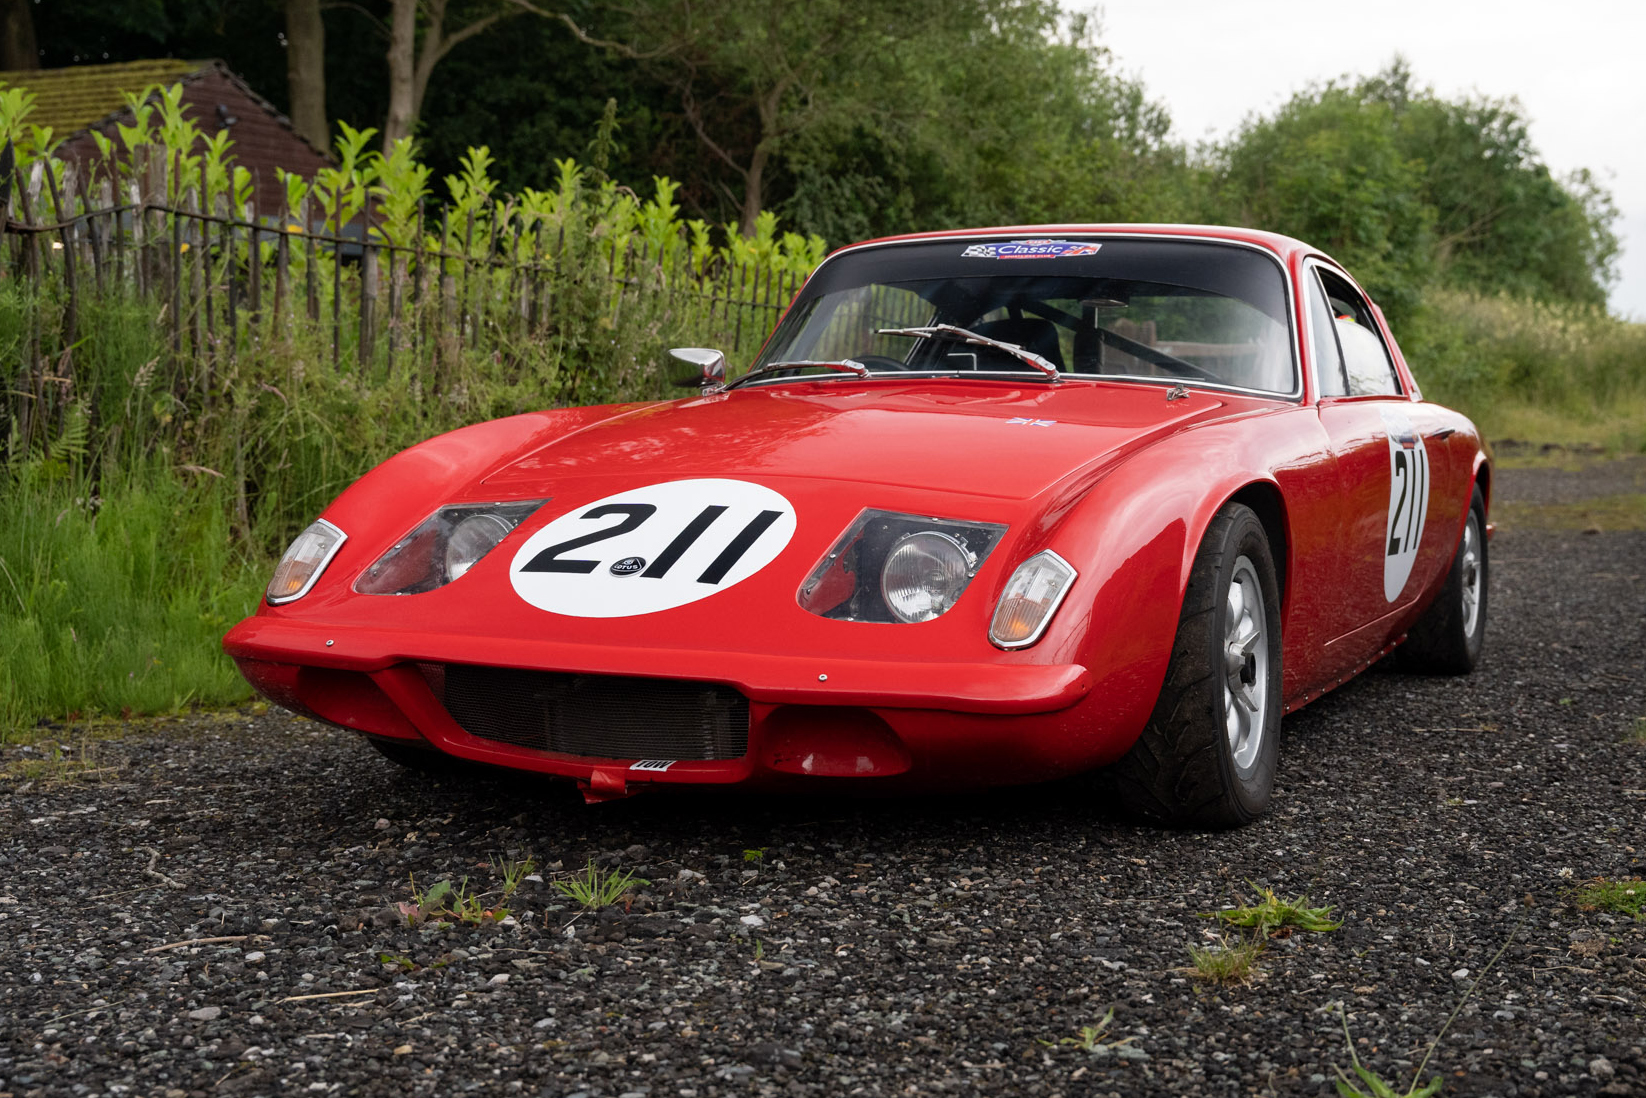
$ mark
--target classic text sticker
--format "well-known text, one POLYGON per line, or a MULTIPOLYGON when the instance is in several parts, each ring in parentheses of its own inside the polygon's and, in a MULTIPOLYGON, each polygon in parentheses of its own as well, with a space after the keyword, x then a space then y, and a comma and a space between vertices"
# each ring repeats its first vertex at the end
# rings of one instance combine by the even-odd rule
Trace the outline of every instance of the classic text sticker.
POLYGON ((1382 415, 1388 434, 1391 467, 1391 482, 1384 556, 1384 591, 1387 602, 1397 601, 1409 578, 1424 529, 1430 494, 1430 462, 1423 441, 1409 420, 1398 411, 1383 410, 1382 415))
POLYGON ((630 771, 642 771, 665 772, 673 765, 676 760, 640 760, 631 765, 630 771))
POLYGON ((512 560, 510 574, 515 591, 527 602, 546 611, 577 617, 620 617, 651 613, 692 603, 736 584, 763 568, 786 546, 796 527, 795 510, 786 498, 769 488, 739 480, 695 479, 654 484, 594 501, 555 519, 528 539, 512 560))
POLYGON ((977 244, 966 247, 961 256, 967 258, 993 258, 1006 259, 1029 258, 1050 258, 1088 256, 1097 254, 1101 247, 1100 243, 1047 239, 1030 239, 1009 242, 977 244))

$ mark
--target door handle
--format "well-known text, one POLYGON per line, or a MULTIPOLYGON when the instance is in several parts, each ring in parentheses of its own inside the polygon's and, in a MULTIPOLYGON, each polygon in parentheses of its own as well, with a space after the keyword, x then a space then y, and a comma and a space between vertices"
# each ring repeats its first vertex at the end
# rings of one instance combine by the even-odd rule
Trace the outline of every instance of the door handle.
POLYGON ((1450 427, 1443 427, 1427 434, 1425 438, 1436 440, 1443 440, 1448 438, 1455 433, 1456 428, 1450 427))

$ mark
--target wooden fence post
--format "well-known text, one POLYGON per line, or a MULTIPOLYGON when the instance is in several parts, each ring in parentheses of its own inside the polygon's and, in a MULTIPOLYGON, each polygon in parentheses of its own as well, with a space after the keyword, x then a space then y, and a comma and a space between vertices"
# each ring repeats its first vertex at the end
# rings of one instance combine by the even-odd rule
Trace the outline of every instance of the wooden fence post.
POLYGON ((79 294, 75 276, 75 243, 72 238, 56 180, 48 165, 45 175, 53 208, 59 225, 58 234, 60 247, 63 253, 64 280, 68 294, 68 303, 64 324, 64 348, 58 366, 59 376, 67 379, 64 389, 65 394, 72 383, 73 375, 72 352, 77 340, 79 294))

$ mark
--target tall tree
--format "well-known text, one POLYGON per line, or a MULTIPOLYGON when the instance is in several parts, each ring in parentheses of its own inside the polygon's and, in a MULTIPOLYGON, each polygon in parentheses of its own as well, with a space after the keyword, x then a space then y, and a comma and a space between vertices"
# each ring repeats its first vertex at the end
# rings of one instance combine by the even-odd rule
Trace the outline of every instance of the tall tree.
POLYGON ((391 0, 391 13, 388 25, 389 103, 383 130, 384 148, 388 148, 397 140, 412 133, 420 115, 430 78, 435 68, 456 46, 486 30, 500 20, 519 11, 515 5, 492 4, 471 13, 453 29, 448 23, 449 9, 448 0, 391 0))
POLYGON ((749 235, 768 202, 772 173, 782 155, 823 130, 847 130, 861 122, 877 132, 945 111, 943 80, 935 76, 934 58, 958 63, 968 51, 986 52, 1007 31, 1029 26, 1048 32, 1059 20, 1056 0, 722 0, 708 5, 685 0, 627 0, 602 6, 600 26, 587 26, 543 0, 511 0, 565 23, 585 42, 638 61, 672 90, 678 109, 705 153, 728 169, 740 228, 749 235))
POLYGON ((320 0, 286 0, 285 11, 288 92, 290 101, 289 112, 294 127, 299 134, 321 149, 330 148, 329 123, 326 106, 325 57, 325 31, 320 0))
POLYGON ((30 0, 0 0, 0 70, 9 71, 38 69, 40 64, 30 0))

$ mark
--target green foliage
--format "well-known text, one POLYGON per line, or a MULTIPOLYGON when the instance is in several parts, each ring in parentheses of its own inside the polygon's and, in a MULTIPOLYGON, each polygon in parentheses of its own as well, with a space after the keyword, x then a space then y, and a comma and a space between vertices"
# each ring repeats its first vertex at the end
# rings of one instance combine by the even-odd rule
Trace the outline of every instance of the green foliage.
POLYGON ((1341 1098, 1431 1098, 1440 1092, 1444 1080, 1437 1074, 1426 1084, 1419 1086, 1424 1071, 1446 1033, 1468 1001, 1475 993, 1486 976, 1514 941, 1524 923, 1524 918, 1511 932, 1504 943, 1487 963, 1440 1027, 1414 1071, 1411 1082, 1404 1092, 1397 1091, 1394 1086, 1360 1062, 1349 1031, 1346 1010, 1341 1002, 1337 1003, 1346 1043, 1351 1056, 1352 1069, 1365 1090, 1356 1085, 1339 1066, 1333 1065, 1337 1076, 1335 1084, 1341 1098))
POLYGON ((1595 306, 1437 288, 1429 290, 1406 324, 1395 333, 1425 397, 1459 408, 1476 419, 1492 437, 1504 437, 1508 417, 1518 408, 1537 408, 1546 416, 1561 416, 1588 426, 1583 436, 1593 438, 1607 424, 1633 433, 1634 449, 1646 444, 1646 324, 1617 320, 1595 306))
POLYGON ((1230 926, 1255 930, 1260 937, 1280 928, 1291 927, 1313 932, 1330 932, 1340 928, 1343 923, 1330 920, 1331 906, 1309 907, 1307 894, 1288 900, 1282 899, 1271 889, 1248 882, 1259 895, 1259 901, 1255 904, 1242 903, 1237 907, 1204 914, 1204 918, 1216 919, 1230 926))
POLYGON ((1216 945, 1203 947, 1192 945, 1186 947, 1190 957, 1189 974, 1207 983, 1220 984, 1238 984, 1247 982, 1254 975, 1257 960, 1262 950, 1262 940, 1258 938, 1244 941, 1239 940, 1232 942, 1225 938, 1216 945))
POLYGON ((1058 1038, 1054 1041, 1041 1039, 1038 1043, 1049 1048, 1065 1047, 1077 1049, 1097 1056, 1106 1056, 1120 1051, 1135 1040, 1135 1035, 1113 1040, 1109 1039, 1115 1012, 1112 1006, 1096 1024, 1081 1027, 1075 1036, 1058 1038))
MULTIPOLYGON (((508 917, 509 909, 503 906, 516 892, 524 880, 534 869, 534 861, 529 857, 519 861, 505 861, 499 867, 503 878, 500 888, 491 891, 476 892, 466 876, 458 880, 443 879, 424 889, 418 889, 414 876, 410 878, 411 902, 398 905, 408 924, 414 926, 427 922, 453 922, 475 926, 499 922, 508 917)), ((382 957, 386 962, 392 958, 382 957)))
POLYGON ((1530 144, 1526 119, 1515 102, 1485 99, 1446 100, 1415 84, 1405 63, 1398 60, 1379 75, 1353 83, 1334 82, 1300 93, 1271 116, 1252 120, 1214 153, 1209 218, 1285 232, 1323 248, 1350 268, 1397 323, 1411 317, 1430 283, 1580 303, 1603 304, 1618 250, 1611 199, 1586 172, 1563 184, 1553 178, 1530 144))
POLYGON ((1582 907, 1628 915, 1638 919, 1646 915, 1646 880, 1633 879, 1607 880, 1602 879, 1579 890, 1575 901, 1582 907))
POLYGON ((587 910, 594 910, 618 903, 632 888, 649 886, 650 881, 639 878, 630 871, 600 869, 591 858, 584 869, 566 879, 553 882, 555 889, 587 910))
POLYGON ((1439 1093, 1443 1084, 1442 1076, 1437 1075, 1420 1088, 1418 1084, 1422 1071, 1440 1038, 1439 1034, 1415 1072, 1410 1085, 1405 1091, 1399 1091, 1379 1075, 1360 1062, 1349 1033, 1346 1011, 1338 1003, 1346 1044, 1351 1054, 1352 1070, 1366 1089, 1360 1089, 1339 1066, 1333 1065, 1337 1075, 1335 1085, 1341 1098, 1430 1098, 1439 1093))
POLYGON ((9 454, 0 489, 7 520, 0 524, 0 671, 8 685, 0 694, 0 737, 45 715, 171 712, 189 705, 226 705, 243 701, 251 692, 217 645, 227 627, 254 608, 267 577, 265 563, 247 557, 234 543, 224 485, 216 478, 184 472, 157 457, 89 476, 81 456, 86 435, 71 431, 59 437, 48 450, 9 454))

